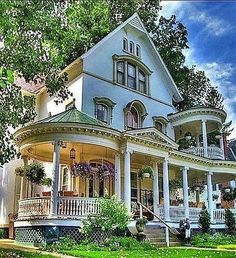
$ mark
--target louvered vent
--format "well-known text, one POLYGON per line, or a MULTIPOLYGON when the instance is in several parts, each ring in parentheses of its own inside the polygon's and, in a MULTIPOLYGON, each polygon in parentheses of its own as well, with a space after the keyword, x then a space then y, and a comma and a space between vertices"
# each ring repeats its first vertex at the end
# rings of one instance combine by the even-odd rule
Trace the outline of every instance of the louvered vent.
POLYGON ((133 26, 143 31, 144 31, 144 29, 142 25, 137 17, 136 17, 129 22, 132 26, 133 26))

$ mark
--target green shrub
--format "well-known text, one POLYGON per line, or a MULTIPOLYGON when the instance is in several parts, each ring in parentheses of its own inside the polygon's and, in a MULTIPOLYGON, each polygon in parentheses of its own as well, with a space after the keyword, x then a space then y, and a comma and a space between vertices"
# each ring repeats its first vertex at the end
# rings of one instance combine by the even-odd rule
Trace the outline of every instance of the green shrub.
POLYGON ((115 196, 110 197, 112 198, 102 198, 99 200, 100 212, 98 215, 94 216, 95 215, 88 216, 88 218, 84 220, 83 221, 83 230, 85 234, 90 235, 94 230, 99 229, 100 229, 104 231, 111 231, 115 229, 123 230, 127 228, 127 225, 130 217, 123 203, 117 200, 115 196))
POLYGON ((198 219, 199 226, 200 226, 203 233, 208 233, 210 228, 210 215, 205 206, 203 206, 201 211, 199 215, 199 221, 198 219))
POLYGON ((231 209, 226 209, 225 212, 225 223, 228 228, 229 232, 230 233, 234 233, 235 229, 235 221, 234 214, 229 210, 231 209))
POLYGON ((76 249, 78 246, 77 242, 73 239, 69 237, 62 237, 57 241, 52 243, 46 244, 47 245, 43 247, 40 249, 54 252, 57 252, 63 250, 67 250, 76 249))
POLYGON ((236 244, 236 236, 228 235, 229 234, 217 233, 212 235, 210 234, 205 233, 203 234, 198 234, 194 236, 193 236, 191 241, 192 245, 200 247, 217 247, 218 245, 222 245, 222 243, 227 245, 228 244, 236 244))
POLYGON ((4 229, 0 229, 0 239, 2 239, 6 237, 6 231, 4 229))

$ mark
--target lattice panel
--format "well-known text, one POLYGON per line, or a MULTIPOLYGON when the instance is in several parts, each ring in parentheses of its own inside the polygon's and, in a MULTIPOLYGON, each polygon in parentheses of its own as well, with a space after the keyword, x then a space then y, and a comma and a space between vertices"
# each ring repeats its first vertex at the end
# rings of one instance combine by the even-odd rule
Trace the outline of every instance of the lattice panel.
POLYGON ((105 231, 95 230, 90 237, 90 240, 93 242, 101 243, 105 241, 107 239, 111 237, 112 233, 111 231, 105 231))
POLYGON ((60 237, 69 237, 73 239, 78 242, 80 242, 84 240, 85 240, 85 235, 81 232, 80 231, 81 229, 80 228, 70 227, 61 227, 60 232, 60 237))
POLYGON ((15 240, 19 242, 31 243, 36 244, 41 244, 45 243, 46 240, 45 240, 43 228, 16 228, 15 235, 15 240))

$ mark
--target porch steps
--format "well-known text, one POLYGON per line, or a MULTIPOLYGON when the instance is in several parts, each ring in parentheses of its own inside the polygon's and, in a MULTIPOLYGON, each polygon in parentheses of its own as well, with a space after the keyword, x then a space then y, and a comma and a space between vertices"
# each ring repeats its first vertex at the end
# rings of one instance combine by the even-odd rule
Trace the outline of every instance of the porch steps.
MULTIPOLYGON (((158 225, 146 225, 144 232, 144 235, 145 233, 147 239, 153 244, 157 245, 158 246, 166 246, 165 228, 158 225)), ((181 242, 176 236, 169 232, 170 244, 170 246, 180 246, 181 244, 181 242)))

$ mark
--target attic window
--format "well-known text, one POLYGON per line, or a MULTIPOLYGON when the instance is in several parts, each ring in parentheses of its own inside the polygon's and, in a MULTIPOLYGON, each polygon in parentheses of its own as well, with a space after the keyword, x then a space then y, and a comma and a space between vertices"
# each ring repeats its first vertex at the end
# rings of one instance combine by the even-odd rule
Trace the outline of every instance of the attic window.
POLYGON ((136 46, 136 55, 139 57, 141 57, 141 49, 139 45, 137 43, 136 46))
POLYGON ((127 38, 123 38, 123 50, 128 51, 128 42, 127 38))
POLYGON ((159 116, 154 116, 153 118, 154 126, 155 128, 165 134, 166 134, 166 132, 168 121, 165 117, 159 116))
POLYGON ((131 40, 130 43, 130 53, 134 54, 134 44, 131 40))

